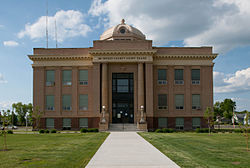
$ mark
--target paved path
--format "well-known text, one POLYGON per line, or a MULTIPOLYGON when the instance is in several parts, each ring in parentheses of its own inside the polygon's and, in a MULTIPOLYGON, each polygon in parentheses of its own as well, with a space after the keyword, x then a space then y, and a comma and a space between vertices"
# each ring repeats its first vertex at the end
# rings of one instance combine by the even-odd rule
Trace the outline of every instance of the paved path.
POLYGON ((180 168, 180 167, 145 140, 135 132, 111 132, 111 133, 98 150, 97 152, 85 168, 180 168))

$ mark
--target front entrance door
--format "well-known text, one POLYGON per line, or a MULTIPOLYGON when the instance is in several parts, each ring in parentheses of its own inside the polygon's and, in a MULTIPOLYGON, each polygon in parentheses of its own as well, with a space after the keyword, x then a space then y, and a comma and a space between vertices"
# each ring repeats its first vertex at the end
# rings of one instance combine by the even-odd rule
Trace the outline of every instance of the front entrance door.
POLYGON ((134 123, 134 96, 133 73, 113 73, 112 76, 112 123, 134 123))

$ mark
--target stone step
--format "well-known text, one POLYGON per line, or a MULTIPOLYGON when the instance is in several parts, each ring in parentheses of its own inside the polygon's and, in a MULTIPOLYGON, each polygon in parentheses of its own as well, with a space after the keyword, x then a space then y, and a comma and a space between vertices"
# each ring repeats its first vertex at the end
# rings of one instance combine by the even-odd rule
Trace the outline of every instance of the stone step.
POLYGON ((137 125, 135 124, 109 124, 109 131, 137 131, 137 125))

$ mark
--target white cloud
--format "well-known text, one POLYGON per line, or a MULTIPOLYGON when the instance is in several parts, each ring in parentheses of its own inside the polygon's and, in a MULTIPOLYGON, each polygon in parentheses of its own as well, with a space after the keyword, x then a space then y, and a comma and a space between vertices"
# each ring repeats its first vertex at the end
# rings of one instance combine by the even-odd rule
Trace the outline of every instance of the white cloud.
MULTIPOLYGON (((84 24, 84 16, 80 11, 70 10, 66 11, 60 10, 53 16, 49 16, 48 19, 48 30, 49 36, 51 39, 55 39, 55 20, 56 18, 57 29, 57 33, 58 41, 62 43, 65 39, 74 37, 79 36, 86 36, 89 31, 90 33, 91 29, 87 24, 84 24)), ((37 21, 31 24, 32 23, 27 23, 25 26, 25 30, 23 30, 18 33, 18 37, 21 38, 27 36, 34 40, 44 38, 46 35, 46 16, 41 16, 37 21)))
POLYGON ((0 23, 0 28, 3 28, 4 26, 5 25, 1 25, 0 23))
POLYGON ((0 72, 0 84, 3 83, 7 83, 7 82, 4 78, 4 77, 0 72))
POLYGON ((3 44, 4 46, 13 47, 18 46, 20 44, 18 42, 14 41, 4 41, 3 44))
POLYGON ((214 85, 215 85, 214 89, 215 93, 220 93, 245 92, 250 92, 250 66, 249 68, 237 71, 233 74, 229 75, 225 75, 224 73, 216 72, 214 72, 214 85))
POLYGON ((190 1, 182 0, 159 0, 155 1, 149 0, 108 0, 104 2, 100 0, 94 0, 88 13, 95 17, 97 16, 102 18, 104 24, 109 26, 118 24, 122 18, 125 18, 128 24, 132 24, 139 29, 150 39, 154 40, 154 44, 166 44, 170 41, 184 40, 185 46, 199 46, 210 45, 215 47, 216 52, 225 52, 236 47, 245 46, 250 46, 250 21, 250 0, 214 0, 206 1, 194 0, 190 1))
POLYGON ((8 101, 4 101, 0 102, 0 111, 4 110, 11 109, 12 105, 14 102, 8 101))

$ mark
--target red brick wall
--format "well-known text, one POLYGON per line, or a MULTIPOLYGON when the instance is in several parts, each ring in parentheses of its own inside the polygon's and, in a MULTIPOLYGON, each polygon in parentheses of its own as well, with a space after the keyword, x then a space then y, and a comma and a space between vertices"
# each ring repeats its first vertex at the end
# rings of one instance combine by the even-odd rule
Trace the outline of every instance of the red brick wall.
POLYGON ((99 126, 100 118, 98 117, 90 117, 92 118, 88 118, 88 127, 91 128, 99 128, 99 126))
POLYGON ((79 118, 71 118, 71 130, 79 130, 80 129, 79 126, 79 118))
POLYGON ((167 122, 168 122, 167 125, 168 123, 168 128, 175 128, 176 122, 175 121, 175 117, 168 117, 167 122))
POLYGON ((46 129, 46 119, 45 118, 41 118, 40 121, 40 128, 42 129, 46 129))
POLYGON ((187 130, 191 130, 192 128, 192 117, 185 117, 184 120, 184 129, 187 130))
POLYGON ((63 123, 62 118, 54 118, 54 125, 55 129, 62 130, 62 127, 63 123))

